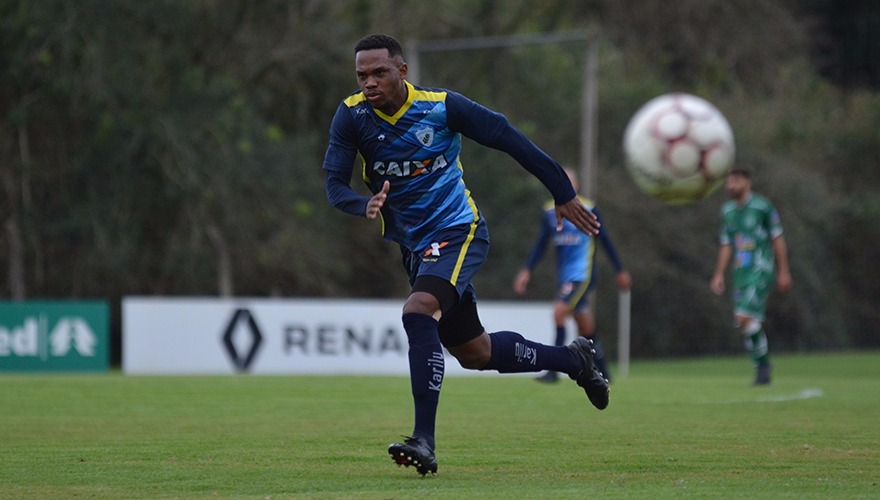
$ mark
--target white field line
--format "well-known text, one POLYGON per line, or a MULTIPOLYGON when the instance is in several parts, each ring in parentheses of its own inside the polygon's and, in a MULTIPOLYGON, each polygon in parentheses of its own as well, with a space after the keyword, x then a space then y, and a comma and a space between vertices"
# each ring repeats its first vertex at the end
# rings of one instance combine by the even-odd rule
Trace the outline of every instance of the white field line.
POLYGON ((772 403, 796 401, 822 397, 824 394, 821 388, 806 388, 794 394, 758 397, 753 399, 743 399, 723 401, 700 401, 699 404, 731 404, 754 403, 772 403))

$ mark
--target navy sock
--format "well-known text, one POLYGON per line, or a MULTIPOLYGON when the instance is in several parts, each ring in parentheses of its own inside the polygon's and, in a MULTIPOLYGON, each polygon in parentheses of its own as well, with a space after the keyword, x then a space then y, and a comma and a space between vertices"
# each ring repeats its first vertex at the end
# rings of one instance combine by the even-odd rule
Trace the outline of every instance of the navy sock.
POLYGON ((435 444, 435 433, 436 415, 444 372, 444 357, 438 333, 438 322, 431 316, 415 313, 406 313, 402 318, 409 344, 408 355, 409 359, 411 383, 415 412, 415 421, 413 436, 425 438, 433 450, 435 444))
POLYGON ((566 336, 566 330, 565 326, 557 326, 556 329, 555 346, 562 346, 565 344, 566 336))
POLYGON ((579 362, 570 353, 566 347, 551 346, 528 340, 518 333, 507 331, 501 331, 489 334, 492 344, 492 353, 491 358, 485 369, 506 373, 536 372, 544 370, 551 370, 570 374, 580 372, 579 362))

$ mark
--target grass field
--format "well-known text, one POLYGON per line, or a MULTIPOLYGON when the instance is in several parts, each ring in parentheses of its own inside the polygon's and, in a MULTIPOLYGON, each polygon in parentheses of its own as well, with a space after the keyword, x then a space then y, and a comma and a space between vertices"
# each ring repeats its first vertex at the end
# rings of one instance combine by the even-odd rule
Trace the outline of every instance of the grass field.
POLYGON ((0 498, 392 498, 415 497, 462 498, 780 498, 880 498, 880 352, 776 356, 773 386, 749 388, 751 374, 746 357, 634 363, 626 380, 614 380, 610 407, 601 413, 590 406, 581 390, 568 380, 548 387, 523 376, 450 377, 445 381, 438 420, 438 475, 422 478, 412 469, 397 468, 386 454, 387 444, 412 430, 408 379, 401 377, 129 377, 121 375, 0 375, 0 498))

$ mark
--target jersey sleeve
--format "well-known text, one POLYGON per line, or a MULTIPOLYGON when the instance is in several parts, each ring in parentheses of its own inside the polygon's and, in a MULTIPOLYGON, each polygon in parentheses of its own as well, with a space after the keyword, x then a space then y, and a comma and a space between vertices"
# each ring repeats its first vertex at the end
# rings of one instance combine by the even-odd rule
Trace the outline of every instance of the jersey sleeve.
POLYGON ((781 224, 781 220, 778 212, 773 205, 770 205, 769 208, 767 225, 768 229, 768 233, 770 236, 771 240, 776 238, 783 234, 783 229, 781 224))
POLYGON ((447 124, 449 128, 485 146, 507 153, 544 184, 553 196, 556 204, 564 204, 575 197, 576 193, 570 181, 560 165, 511 124, 505 116, 489 109, 455 92, 448 91, 446 99, 447 115, 447 124))
POLYGON ((721 210, 720 227, 718 234, 718 242, 720 246, 728 245, 732 245, 732 238, 728 231, 727 226, 726 214, 727 212, 727 205, 723 205, 721 210))
POLYGON ((527 269, 532 270, 540 261, 543 257, 546 251, 546 249, 553 235, 553 232, 542 216, 537 239, 526 261, 525 266, 527 269))
POLYGON ((348 172, 350 177, 357 154, 357 139, 354 121, 348 108, 343 101, 338 107, 330 126, 329 141, 322 166, 325 170, 332 171, 348 172))
POLYGON ((603 223, 601 213, 598 208, 594 206, 592 210, 596 216, 601 225, 598 237, 616 272, 620 272, 623 271, 624 267, 609 232, 607 226, 603 223))
POLYGON ((350 185, 351 179, 351 171, 347 172, 332 170, 328 170, 326 178, 326 192, 328 200, 332 206, 348 214, 358 216, 366 217, 366 206, 370 198, 359 195, 350 185))
POLYGON ((366 216, 366 205, 370 198, 359 195, 350 185, 353 167, 357 154, 357 143, 354 124, 350 112, 345 104, 341 102, 331 123, 329 143, 325 155, 322 167, 326 170, 326 193, 328 200, 332 206, 346 213, 357 216, 366 216))

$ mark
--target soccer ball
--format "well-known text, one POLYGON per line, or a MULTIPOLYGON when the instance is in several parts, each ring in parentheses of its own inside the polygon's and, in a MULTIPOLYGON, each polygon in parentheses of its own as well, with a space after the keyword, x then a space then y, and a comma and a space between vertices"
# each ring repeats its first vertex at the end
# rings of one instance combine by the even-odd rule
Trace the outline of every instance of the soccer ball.
POLYGON ((672 93, 659 96, 647 102, 633 115, 624 132, 623 147, 629 174, 642 191, 667 203, 676 204, 691 203, 705 198, 719 187, 730 170, 734 159, 735 147, 732 130, 722 113, 706 100, 693 95, 682 93, 672 93))

